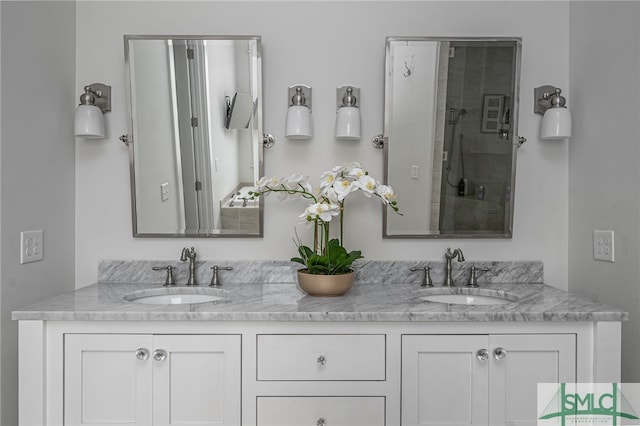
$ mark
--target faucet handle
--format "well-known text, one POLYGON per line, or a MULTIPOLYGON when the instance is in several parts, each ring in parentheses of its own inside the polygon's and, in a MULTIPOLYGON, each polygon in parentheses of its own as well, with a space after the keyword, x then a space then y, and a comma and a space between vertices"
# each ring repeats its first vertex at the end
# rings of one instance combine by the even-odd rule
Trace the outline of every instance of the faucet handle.
POLYGON ((210 285, 212 287, 218 287, 222 285, 219 279, 218 272, 221 270, 233 270, 233 268, 231 267, 221 267, 217 265, 213 266, 209 268, 213 271, 212 279, 210 285))
POLYGON ((482 272, 486 272, 490 270, 488 269, 477 268, 475 265, 472 265, 470 269, 470 275, 467 286, 470 287, 479 287, 477 280, 477 276, 476 272, 478 271, 482 272))
POLYGON ((153 265, 152 270, 157 271, 162 270, 166 270, 167 274, 166 275, 165 282, 164 286, 175 286, 176 284, 173 275, 173 266, 169 265, 166 266, 154 266, 153 265))
POLYGON ((409 270, 413 272, 418 271, 424 271, 423 280, 421 284, 421 287, 433 287, 433 283, 430 275, 430 271, 431 267, 429 266, 425 266, 423 267, 413 267, 409 270))

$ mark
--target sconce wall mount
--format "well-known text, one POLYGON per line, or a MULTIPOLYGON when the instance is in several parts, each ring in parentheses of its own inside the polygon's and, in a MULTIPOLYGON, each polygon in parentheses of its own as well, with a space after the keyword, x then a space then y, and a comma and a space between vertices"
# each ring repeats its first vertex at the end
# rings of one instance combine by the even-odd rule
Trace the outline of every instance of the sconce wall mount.
POLYGON ((339 86, 336 91, 336 109, 335 138, 346 140, 359 140, 361 136, 361 123, 360 110, 358 106, 358 102, 360 95, 360 91, 358 87, 352 86, 339 86))
POLYGON ((74 132, 75 136, 91 139, 100 139, 105 137, 103 113, 111 111, 111 86, 99 83, 94 83, 84 87, 84 92, 80 97, 80 103, 76 109, 74 123, 74 132))
POLYGON ((311 114, 312 91, 310 86, 302 84, 299 84, 288 87, 288 92, 289 100, 285 127, 286 127, 285 137, 292 139, 310 139, 313 133, 312 129, 311 114))
POLYGON ((570 112, 566 106, 566 99, 561 94, 561 89, 553 86, 546 85, 534 88, 534 112, 538 114, 543 114, 543 118, 541 123, 540 134, 541 139, 546 139, 553 140, 570 138, 572 134, 572 125, 570 112))
POLYGON ((289 107, 294 106, 306 106, 311 112, 312 98, 312 87, 304 84, 296 84, 288 88, 289 103, 289 107))
POLYGON ((544 85, 534 89, 534 113, 540 114, 544 114, 548 109, 560 104, 564 107, 566 103, 566 99, 560 95, 562 89, 549 85, 544 85))
POLYGON ((99 83, 94 83, 84 87, 85 93, 80 96, 80 105, 94 105, 101 109, 101 113, 110 112, 111 110, 111 86, 99 83))

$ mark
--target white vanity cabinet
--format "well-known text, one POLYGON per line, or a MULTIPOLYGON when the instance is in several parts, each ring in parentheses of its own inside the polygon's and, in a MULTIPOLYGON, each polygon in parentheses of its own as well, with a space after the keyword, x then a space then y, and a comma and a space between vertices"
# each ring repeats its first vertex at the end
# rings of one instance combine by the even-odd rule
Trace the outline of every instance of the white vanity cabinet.
POLYGON ((185 424, 196 425, 239 425, 241 421, 241 335, 164 335, 108 334, 64 334, 64 425, 104 425, 127 424, 148 426, 185 424))
POLYGON ((501 334, 497 335, 405 335, 402 339, 402 425, 537 425, 537 383, 575 382, 576 378, 576 334, 532 334, 524 335, 501 334))
POLYGON ((142 321, 20 320, 20 425, 99 425, 130 424, 157 425, 182 424, 252 426, 389 426, 463 424, 500 426, 536 424, 536 382, 611 382, 620 380, 620 321, 515 322, 325 321, 197 321, 142 321), (498 347, 507 352, 503 359, 494 359, 498 347), (478 351, 486 348, 488 359, 479 360, 478 351))

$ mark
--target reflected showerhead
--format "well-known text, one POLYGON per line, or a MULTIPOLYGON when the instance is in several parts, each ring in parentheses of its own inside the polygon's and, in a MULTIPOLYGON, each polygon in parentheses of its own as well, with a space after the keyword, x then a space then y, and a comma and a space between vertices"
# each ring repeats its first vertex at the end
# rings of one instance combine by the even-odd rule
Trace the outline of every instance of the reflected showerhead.
POLYGON ((448 120, 450 124, 456 124, 462 116, 464 116, 467 112, 467 110, 463 108, 456 110, 456 109, 452 107, 453 108, 449 108, 449 120, 448 120))

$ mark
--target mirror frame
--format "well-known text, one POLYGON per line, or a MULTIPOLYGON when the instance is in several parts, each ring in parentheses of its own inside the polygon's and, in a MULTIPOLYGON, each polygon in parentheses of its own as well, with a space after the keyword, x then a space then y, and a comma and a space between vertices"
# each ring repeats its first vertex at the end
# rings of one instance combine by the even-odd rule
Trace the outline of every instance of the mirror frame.
POLYGON ((521 144, 519 140, 518 129, 520 93, 522 37, 451 37, 429 36, 387 36, 385 40, 385 54, 384 121, 383 142, 384 162, 383 160, 384 172, 383 177, 385 184, 389 185, 389 152, 389 144, 388 131, 390 123, 391 94, 391 88, 388 82, 389 70, 392 65, 391 50, 391 42, 428 41, 440 42, 445 41, 462 42, 466 41, 505 42, 514 42, 516 50, 514 61, 514 91, 512 99, 513 105, 513 111, 512 144, 511 190, 510 199, 508 204, 510 212, 508 220, 508 230, 504 233, 496 233, 424 234, 391 234, 387 233, 388 209, 383 209, 382 231, 384 239, 471 239, 475 238, 490 239, 510 239, 513 235, 513 223, 515 200, 517 151, 521 144))
POLYGON ((139 233, 137 223, 138 219, 136 197, 136 179, 134 155, 135 143, 133 136, 133 129, 134 113, 132 109, 132 96, 133 90, 131 76, 129 42, 135 40, 156 40, 163 41, 176 39, 181 40, 221 40, 256 41, 256 61, 257 73, 260 77, 257 82, 257 89, 258 95, 255 116, 258 138, 256 142, 258 151, 258 176, 262 176, 264 172, 263 114, 262 101, 263 93, 262 74, 262 49, 261 36, 250 35, 152 35, 124 34, 125 76, 127 107, 129 113, 128 124, 128 132, 125 143, 128 148, 129 153, 132 220, 132 230, 134 238, 238 238, 262 238, 264 234, 264 202, 263 197, 259 197, 258 204, 258 219, 259 233, 232 233, 216 232, 182 233, 139 233))

